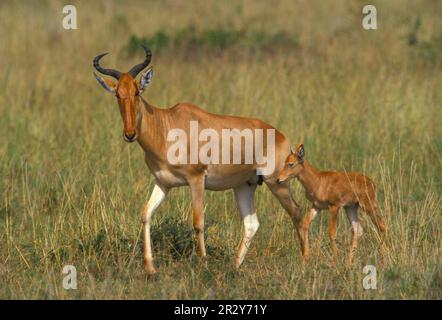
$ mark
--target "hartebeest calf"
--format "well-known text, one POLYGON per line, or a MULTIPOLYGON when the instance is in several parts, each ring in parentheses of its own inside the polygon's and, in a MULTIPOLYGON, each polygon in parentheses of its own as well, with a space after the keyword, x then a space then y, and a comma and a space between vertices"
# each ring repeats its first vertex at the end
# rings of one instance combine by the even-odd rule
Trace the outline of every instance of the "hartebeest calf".
POLYGON ((344 208, 347 214, 348 219, 352 227, 352 238, 351 245, 346 264, 350 265, 356 248, 358 239, 361 237, 363 230, 359 221, 357 212, 360 207, 368 214, 382 236, 385 231, 385 226, 377 210, 377 206, 375 185, 369 177, 360 173, 327 171, 319 171, 304 158, 305 154, 303 144, 299 144, 293 151, 292 147, 290 153, 286 158, 284 168, 280 173, 277 179, 278 182, 283 183, 294 177, 298 179, 304 187, 307 199, 312 203, 312 207, 308 211, 303 219, 301 235, 303 242, 303 257, 307 261, 309 257, 309 242, 308 237, 310 224, 321 209, 328 209, 331 214, 329 228, 329 236, 332 244, 333 260, 335 265, 337 262, 336 232, 338 212, 340 208, 344 208))
MULTIPOLYGON (((142 217, 144 228, 144 260, 147 273, 154 273, 151 236, 150 235, 151 219, 154 212, 171 188, 182 186, 190 186, 193 212, 193 223, 197 238, 199 256, 206 256, 204 240, 204 221, 203 206, 204 190, 222 190, 233 189, 244 227, 243 236, 236 258, 236 267, 240 266, 259 225, 253 201, 257 185, 264 181, 271 191, 289 214, 300 239, 299 231, 301 219, 300 208, 291 196, 289 183, 276 183, 277 173, 283 168, 285 156, 290 151, 290 143, 282 134, 269 125, 257 119, 233 116, 211 114, 189 103, 180 103, 170 108, 160 109, 142 99, 141 94, 151 81, 153 73, 151 68, 142 73, 139 83, 135 79, 138 74, 150 64, 152 53, 145 47, 146 57, 144 62, 133 67, 129 72, 125 73, 112 69, 103 69, 98 62, 106 54, 101 54, 94 58, 93 64, 96 70, 105 75, 112 76, 118 83, 94 75, 104 89, 113 94, 117 99, 124 126, 123 136, 125 141, 130 142, 137 141, 145 153, 145 161, 156 182, 150 198, 143 210, 142 217), (260 130, 263 135, 274 130, 274 148, 269 149, 268 144, 265 140, 261 146, 266 153, 274 152, 274 169, 265 173, 261 172, 262 166, 258 161, 234 163, 204 163, 198 159, 189 163, 171 163, 168 158, 168 153, 171 143, 168 138, 171 132, 187 132, 191 130, 192 123, 197 123, 200 131, 208 135, 222 135, 223 130, 231 129, 241 133, 252 130, 260 130)), ((190 136, 183 148, 192 153, 197 138, 190 136)), ((225 156, 235 156, 234 146, 219 151, 225 156)), ((245 151, 241 150, 241 160, 247 158, 245 151)))

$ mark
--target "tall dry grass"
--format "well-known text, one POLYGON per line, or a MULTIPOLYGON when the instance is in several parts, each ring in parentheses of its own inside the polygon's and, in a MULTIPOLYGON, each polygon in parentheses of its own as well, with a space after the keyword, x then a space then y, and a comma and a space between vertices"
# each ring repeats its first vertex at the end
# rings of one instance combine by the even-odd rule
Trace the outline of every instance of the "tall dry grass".
MULTIPOLYGON (((378 31, 364 31, 361 27, 361 1, 276 1, 270 6, 266 1, 244 1, 229 2, 133 1, 76 1, 80 29, 68 32, 61 28, 61 1, 20 1, 0 3, 0 194, 0 298, 161 298, 364 299, 441 298, 441 211, 442 127, 440 118, 442 91, 441 60, 441 3, 434 1, 378 1, 378 31), (139 147, 121 140, 122 125, 115 99, 102 90, 92 77, 92 56, 110 50, 104 64, 125 70, 142 58, 142 51, 130 54, 127 50, 131 36, 151 38, 160 32, 175 40, 191 26, 198 37, 198 45, 166 45, 153 59, 155 78, 144 96, 151 103, 163 107, 188 100, 212 112, 258 117, 278 128, 295 143, 304 140, 308 160, 322 169, 363 171, 377 181, 382 215, 388 224, 386 259, 381 263, 377 237, 371 223, 362 215, 364 230, 352 269, 331 267, 331 253, 326 230, 328 216, 325 211, 312 225, 311 262, 303 266, 288 216, 264 186, 258 189, 256 204, 261 225, 241 271, 234 270, 232 261, 241 236, 241 225, 231 192, 207 192, 206 201, 207 260, 201 261, 195 256, 188 189, 175 189, 155 215, 153 229, 154 252, 159 275, 147 279, 142 266, 141 209, 154 185, 139 147), (273 48, 257 39, 249 40, 246 30, 269 36, 283 33, 294 39, 296 46, 280 43, 273 48), (62 267, 73 263, 78 271, 78 290, 68 292, 62 288, 62 267), (362 268, 369 263, 378 267, 378 290, 364 290, 362 268), (244 37, 220 49, 216 40, 203 38, 208 29, 244 37)), ((338 230, 338 245, 341 261, 350 244, 350 229, 342 215, 338 230)), ((298 183, 293 181, 294 197, 306 208, 308 204, 298 183)))

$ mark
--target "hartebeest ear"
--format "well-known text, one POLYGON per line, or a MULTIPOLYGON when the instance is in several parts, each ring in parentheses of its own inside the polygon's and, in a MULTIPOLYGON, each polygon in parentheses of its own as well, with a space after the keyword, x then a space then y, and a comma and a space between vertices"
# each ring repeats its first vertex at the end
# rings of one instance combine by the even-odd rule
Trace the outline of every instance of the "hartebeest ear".
POLYGON ((296 150, 296 153, 298 160, 302 162, 304 159, 304 149, 303 144, 302 144, 298 145, 298 146, 296 150))
POLYGON ((145 72, 143 73, 140 79, 139 87, 139 91, 141 92, 145 91, 144 90, 151 81, 153 76, 153 70, 154 69, 150 68, 145 72))
POLYGON ((103 79, 103 78, 94 73, 94 75, 96 79, 101 85, 103 88, 109 92, 114 93, 116 89, 117 85, 111 80, 107 79, 103 79))

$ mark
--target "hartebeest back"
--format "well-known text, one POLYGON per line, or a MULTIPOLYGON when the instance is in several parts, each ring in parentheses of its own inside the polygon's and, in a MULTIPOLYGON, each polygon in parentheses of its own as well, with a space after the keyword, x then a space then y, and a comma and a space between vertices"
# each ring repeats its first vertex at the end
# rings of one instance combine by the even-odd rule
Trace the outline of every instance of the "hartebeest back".
MULTIPOLYGON (((128 142, 138 141, 145 154, 145 161, 156 182, 150 198, 143 209, 142 219, 144 226, 144 255, 145 267, 149 273, 154 273, 150 228, 152 215, 172 187, 189 186, 191 190, 194 228, 196 232, 199 256, 205 256, 203 200, 205 190, 220 190, 233 189, 244 227, 242 240, 236 258, 236 266, 240 267, 252 239, 258 229, 259 224, 253 202, 255 190, 260 182, 264 181, 291 217, 299 238, 299 230, 301 218, 299 207, 291 196, 289 183, 277 184, 276 179, 279 171, 283 168, 285 156, 290 151, 290 143, 282 134, 269 125, 257 119, 213 114, 205 111, 190 103, 180 103, 170 108, 164 109, 154 107, 140 96, 152 79, 152 69, 147 69, 141 76, 139 82, 135 81, 136 76, 149 65, 152 55, 149 48, 145 48, 146 61, 134 67, 127 73, 122 73, 116 70, 102 68, 98 62, 105 54, 98 55, 94 60, 94 68, 101 73, 116 78, 117 82, 94 75, 99 83, 108 91, 114 94, 117 99, 124 126, 123 137, 128 142), (269 130, 274 131, 274 168, 269 172, 262 171, 262 165, 256 161, 244 162, 247 157, 243 149, 241 153, 241 163, 204 162, 199 159, 185 163, 171 163, 168 158, 168 150, 173 143, 168 138, 171 132, 190 132, 192 123, 198 123, 198 131, 222 136, 223 130, 230 129, 240 133, 249 130, 259 131, 265 135, 269 130)), ((235 152, 234 146, 219 151, 233 157, 235 152)), ((192 143, 195 138, 190 137, 184 146, 187 151, 192 152, 192 143)), ((269 154, 268 143, 264 141, 261 146, 269 154)))

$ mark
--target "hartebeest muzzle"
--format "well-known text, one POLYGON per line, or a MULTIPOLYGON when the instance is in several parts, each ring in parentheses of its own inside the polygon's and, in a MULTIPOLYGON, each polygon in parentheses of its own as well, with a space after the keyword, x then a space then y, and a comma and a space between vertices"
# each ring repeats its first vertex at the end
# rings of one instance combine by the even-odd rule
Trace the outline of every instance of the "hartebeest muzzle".
POLYGON ((137 136, 135 132, 127 133, 125 132, 123 135, 124 140, 127 142, 134 142, 136 140, 137 136))

